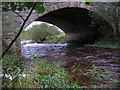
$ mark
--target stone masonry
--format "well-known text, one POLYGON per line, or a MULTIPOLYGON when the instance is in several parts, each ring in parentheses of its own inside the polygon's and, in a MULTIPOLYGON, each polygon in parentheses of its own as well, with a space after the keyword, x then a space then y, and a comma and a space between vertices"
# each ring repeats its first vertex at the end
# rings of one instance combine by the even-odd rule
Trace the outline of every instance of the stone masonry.
MULTIPOLYGON (((33 12, 26 24, 24 28, 34 21, 39 20, 38 18, 42 17, 43 15, 43 17, 51 12, 56 11, 54 10, 58 10, 64 8, 79 8, 89 10, 87 11, 92 10, 92 11, 96 10, 94 6, 89 6, 84 4, 84 2, 44 2, 44 5, 45 9, 44 13, 40 14, 39 14, 35 11, 33 12)), ((3 42, 3 51, 8 45, 10 41, 11 43, 11 41, 17 33, 17 31, 20 29, 18 29, 20 26, 22 22, 22 19, 18 18, 20 17, 16 15, 14 16, 16 17, 20 20, 17 20, 20 22, 15 21, 17 26, 19 26, 14 29, 13 31, 13 29, 9 32, 5 32, 5 30, 3 30, 3 40, 2 38, 3 42)), ((13 51, 11 52, 15 52, 18 48, 18 51, 20 51, 20 46, 19 48, 20 44, 20 40, 17 40, 14 45, 13 48, 15 49, 10 49, 13 51)), ((28 10, 26 11, 17 12, 22 16, 24 17, 22 18, 26 18, 30 10, 28 10)), ((3 16, 3 22, 2 20, 3 24, 4 24, 4 23, 7 19, 8 18, 3 16)), ((107 21, 109 21, 108 19, 107 21)), ((4 28, 4 25, 3 26, 4 28)))

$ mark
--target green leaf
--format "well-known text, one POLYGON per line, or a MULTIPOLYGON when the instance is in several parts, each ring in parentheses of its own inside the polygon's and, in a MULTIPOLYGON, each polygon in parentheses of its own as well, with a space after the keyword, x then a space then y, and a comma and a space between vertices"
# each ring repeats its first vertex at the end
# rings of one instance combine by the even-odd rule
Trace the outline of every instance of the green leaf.
POLYGON ((93 2, 90 1, 92 0, 86 0, 85 5, 88 5, 93 6, 93 2))
POLYGON ((15 6, 11 8, 14 12, 16 10, 16 6, 15 6))
POLYGON ((94 2, 89 2, 89 6, 90 4, 92 7, 93 3, 94 2))
POLYGON ((43 13, 45 10, 45 9, 42 3, 37 3, 36 8, 35 6, 35 10, 39 13, 43 13))
MULTIPOLYGON (((3 8, 7 8, 12 10, 13 11, 17 10, 21 11, 27 9, 25 8, 29 9, 33 7, 34 3, 35 2, 4 2, 6 3, 2 3, 3 7, 3 8)), ((35 8, 33 9, 35 10, 39 13, 43 13, 45 10, 45 8, 43 6, 43 2, 37 2, 37 4, 35 8)))
POLYGON ((22 7, 18 8, 17 9, 17 10, 22 11, 22 7))
POLYGON ((85 5, 89 5, 89 2, 85 2, 85 5))
POLYGON ((85 2, 85 5, 88 5, 93 6, 93 2, 85 2))
POLYGON ((39 13, 42 13, 46 10, 44 9, 46 8, 42 7, 36 11, 39 13))
POLYGON ((10 4, 11 10, 15 11, 17 9, 17 5, 15 3, 11 2, 10 4))
POLYGON ((25 5, 29 10, 34 4, 33 2, 25 2, 24 6, 25 5))

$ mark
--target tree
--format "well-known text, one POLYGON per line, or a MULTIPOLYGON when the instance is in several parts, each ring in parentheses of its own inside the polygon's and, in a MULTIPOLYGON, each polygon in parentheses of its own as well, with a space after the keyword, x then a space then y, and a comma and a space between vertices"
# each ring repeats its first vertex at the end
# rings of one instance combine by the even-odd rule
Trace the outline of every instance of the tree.
POLYGON ((45 9, 43 6, 43 2, 2 2, 2 10, 4 11, 8 11, 9 10, 17 14, 17 16, 18 14, 20 18, 21 17, 23 20, 22 26, 20 28, 17 35, 16 36, 11 42, 9 45, 2 54, 2 56, 3 58, 5 54, 6 54, 13 44, 17 39, 20 35, 23 29, 23 28, 25 25, 27 21, 31 15, 33 11, 34 10, 35 10, 39 13, 43 13, 45 9), (25 20, 23 17, 16 12, 14 11, 18 10, 19 11, 26 10, 27 9, 31 9, 28 15, 27 16, 25 20))
POLYGON ((33 25, 30 29, 26 31, 26 32, 30 33, 28 35, 31 40, 38 42, 44 41, 50 39, 50 38, 55 36, 56 35, 60 34, 60 31, 58 31, 58 28, 54 26, 50 26, 47 24, 45 23, 43 23, 39 25, 33 25))

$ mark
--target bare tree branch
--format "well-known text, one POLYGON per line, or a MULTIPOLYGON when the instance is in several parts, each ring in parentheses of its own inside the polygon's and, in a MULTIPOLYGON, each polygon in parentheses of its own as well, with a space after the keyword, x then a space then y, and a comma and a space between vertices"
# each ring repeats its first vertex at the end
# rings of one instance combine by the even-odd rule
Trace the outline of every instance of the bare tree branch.
MULTIPOLYGON (((18 13, 12 10, 10 10, 19 16, 24 22, 26 20, 18 13)), ((9 9, 4 7, 4 9, 9 10, 11 9, 9 9)))
POLYGON ((20 35, 23 29, 23 28, 25 25, 30 16, 31 16, 32 12, 34 9, 37 3, 38 2, 35 2, 32 8, 27 17, 24 21, 18 33, 14 39, 13 39, 7 48, 2 54, 2 58, 3 58, 5 54, 6 54, 13 44, 17 39, 20 35))
POLYGON ((20 18, 24 21, 26 20, 18 13, 14 11, 11 11, 15 13, 20 17, 22 17, 20 18))

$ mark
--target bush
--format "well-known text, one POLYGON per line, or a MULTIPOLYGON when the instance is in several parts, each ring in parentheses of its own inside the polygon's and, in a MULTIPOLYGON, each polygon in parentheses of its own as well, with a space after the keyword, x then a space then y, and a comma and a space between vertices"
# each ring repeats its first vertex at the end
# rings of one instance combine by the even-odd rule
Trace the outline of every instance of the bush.
POLYGON ((34 26, 30 29, 26 31, 24 30, 21 34, 21 40, 31 40, 36 42, 45 43, 63 43, 67 42, 67 38, 65 34, 65 33, 58 31, 58 28, 54 26, 48 26, 47 24, 43 23, 40 25, 32 25, 34 26))
POLYGON ((54 26, 48 26, 47 24, 43 23, 39 25, 33 25, 31 29, 30 27, 29 34, 29 36, 31 40, 38 42, 41 42, 47 40, 51 37, 52 37, 61 33, 61 32, 57 30, 59 29, 54 26))
POLYGON ((42 42, 43 43, 64 43, 68 41, 67 37, 63 34, 59 35, 52 37, 47 40, 42 42))
POLYGON ((31 38, 28 31, 23 30, 21 34, 20 35, 20 39, 23 40, 30 40, 31 38))

